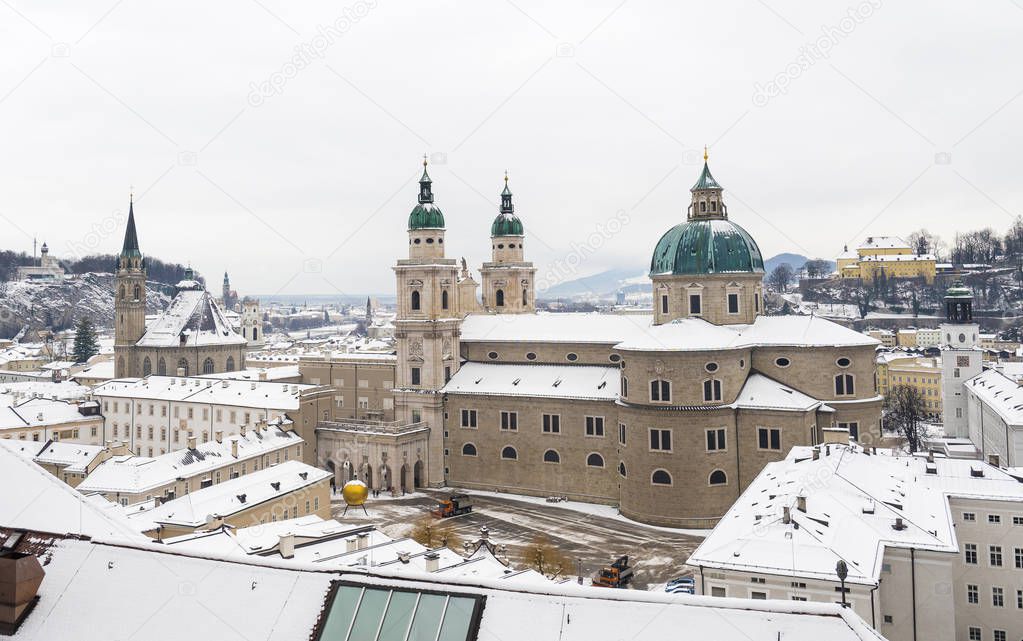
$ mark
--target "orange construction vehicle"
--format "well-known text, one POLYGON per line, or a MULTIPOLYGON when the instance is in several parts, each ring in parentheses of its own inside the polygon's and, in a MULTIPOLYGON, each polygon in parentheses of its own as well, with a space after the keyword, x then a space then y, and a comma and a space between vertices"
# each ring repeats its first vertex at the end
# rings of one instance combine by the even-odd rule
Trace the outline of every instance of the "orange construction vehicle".
POLYGON ((468 513, 472 511, 473 507, 470 496, 463 494, 455 494, 444 500, 441 500, 431 512, 435 516, 442 518, 450 517, 468 513))
POLYGON ((600 587, 623 588, 631 581, 634 573, 634 568, 629 565, 629 557, 626 555, 618 558, 614 563, 599 570, 592 580, 592 585, 600 587))

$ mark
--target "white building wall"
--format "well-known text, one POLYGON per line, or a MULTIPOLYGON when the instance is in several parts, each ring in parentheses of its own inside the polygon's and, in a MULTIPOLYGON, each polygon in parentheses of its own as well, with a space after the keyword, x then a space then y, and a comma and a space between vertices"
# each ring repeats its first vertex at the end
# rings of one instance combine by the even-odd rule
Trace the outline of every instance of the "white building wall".
POLYGON ((998 454, 1000 466, 1016 467, 1023 466, 1023 425, 1009 423, 993 408, 966 386, 968 409, 968 437, 981 453, 983 460, 988 460, 989 454, 998 454))
POLYGON ((976 348, 978 337, 978 324, 955 324, 947 323, 941 325, 942 357, 943 422, 946 436, 962 438, 969 438, 969 424, 967 418, 967 401, 964 386, 965 382, 982 371, 982 352, 976 348))

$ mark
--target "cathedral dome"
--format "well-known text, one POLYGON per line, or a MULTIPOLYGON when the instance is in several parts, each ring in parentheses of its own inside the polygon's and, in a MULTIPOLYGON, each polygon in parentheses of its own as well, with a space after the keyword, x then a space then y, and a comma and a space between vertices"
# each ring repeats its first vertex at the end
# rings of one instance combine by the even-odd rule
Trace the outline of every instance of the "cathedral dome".
POLYGON ((678 225, 667 231, 658 242, 652 256, 650 271, 651 275, 664 274, 682 274, 751 273, 764 273, 764 263, 759 247, 747 231, 726 219, 717 218, 691 220, 678 225))
POLYGON ((518 217, 510 213, 501 213, 495 218, 491 228, 491 236, 520 236, 524 235, 524 231, 522 223, 518 217))
POLYGON ((425 229, 442 229, 446 226, 441 209, 431 202, 422 202, 417 204, 409 215, 408 226, 408 230, 425 229))

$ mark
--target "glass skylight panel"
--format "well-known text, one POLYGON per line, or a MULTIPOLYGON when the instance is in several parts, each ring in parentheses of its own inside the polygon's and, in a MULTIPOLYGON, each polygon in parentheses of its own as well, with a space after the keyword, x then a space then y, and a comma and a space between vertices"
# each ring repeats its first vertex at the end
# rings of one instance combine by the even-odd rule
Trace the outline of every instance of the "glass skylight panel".
POLYGON ((476 638, 478 620, 474 616, 483 597, 479 597, 355 586, 339 584, 318 637, 319 641, 469 641, 476 638))

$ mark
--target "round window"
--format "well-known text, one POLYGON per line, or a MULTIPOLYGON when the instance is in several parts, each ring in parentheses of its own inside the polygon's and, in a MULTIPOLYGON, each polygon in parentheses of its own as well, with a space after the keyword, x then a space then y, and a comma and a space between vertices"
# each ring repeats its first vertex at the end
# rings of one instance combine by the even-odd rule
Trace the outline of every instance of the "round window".
POLYGON ((499 356, 497 352, 492 351, 488 353, 488 358, 492 360, 496 360, 499 356))
POLYGON ((960 332, 958 339, 960 343, 964 343, 966 341, 966 337, 965 334, 961 333, 960 332))
POLYGON ((530 352, 526 354, 526 359, 532 361, 536 360, 537 356, 534 352, 530 352))
POLYGON ((433 238, 427 238, 426 241, 427 244, 433 244, 434 240, 433 238))
POLYGON ((609 355, 609 360, 612 362, 620 362, 621 360, 621 356, 617 354, 613 354, 609 355))
POLYGON ((705 366, 705 370, 708 372, 714 372, 718 370, 718 364, 715 362, 708 362, 705 366))
POLYGON ((421 244, 421 239, 417 238, 414 241, 415 244, 421 244))
POLYGON ((775 365, 782 368, 790 366, 790 360, 785 357, 780 357, 775 360, 775 365))
POLYGON ((502 249, 504 248, 504 244, 498 244, 498 249, 502 249))
POLYGON ((573 353, 568 353, 566 356, 567 360, 575 362, 578 358, 577 354, 573 353))
POLYGON ((438 244, 442 244, 444 242, 443 238, 438 238, 437 240, 438 244))
POLYGON ((740 359, 739 364, 740 369, 744 369, 745 367, 745 361, 744 359, 740 359))
POLYGON ((851 366, 851 360, 846 357, 841 357, 836 360, 836 364, 840 367, 845 368, 851 366))

